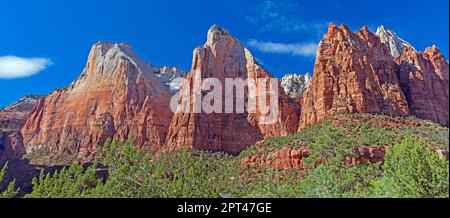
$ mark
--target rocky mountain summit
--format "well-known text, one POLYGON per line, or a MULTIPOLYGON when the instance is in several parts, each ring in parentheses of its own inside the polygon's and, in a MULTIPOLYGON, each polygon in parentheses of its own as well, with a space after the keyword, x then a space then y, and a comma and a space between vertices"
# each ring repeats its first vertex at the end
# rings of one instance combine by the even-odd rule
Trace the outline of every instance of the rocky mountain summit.
POLYGON ((314 76, 310 86, 305 93, 301 103, 302 107, 301 116, 300 127, 304 127, 318 122, 334 114, 341 113, 373 113, 386 114, 394 116, 404 116, 409 114, 408 102, 401 89, 399 81, 395 71, 396 65, 388 49, 381 41, 379 37, 369 31, 366 26, 357 32, 353 32, 345 25, 338 26, 330 24, 328 31, 319 45, 314 70, 314 76))
POLYGON ((412 45, 406 41, 398 37, 396 33, 392 31, 387 29, 383 26, 381 26, 377 28, 376 34, 381 40, 381 42, 387 45, 389 49, 392 56, 396 58, 403 54, 404 50, 409 47, 413 48, 412 47, 412 45))
POLYGON ((426 49, 425 52, 418 52, 410 46, 405 50, 404 54, 397 58, 398 68, 397 72, 400 79, 400 84, 408 101, 411 114, 421 118, 431 120, 446 126, 449 126, 449 64, 441 52, 437 47, 433 46, 426 49))
MULTIPOLYGON (((224 151, 232 153, 239 153, 248 146, 267 137, 273 136, 286 135, 296 131, 298 123, 298 105, 291 101, 279 85, 277 89, 271 88, 271 91, 278 93, 279 107, 279 111, 277 119, 274 124, 264 124, 260 123, 259 119, 263 114, 258 112, 254 113, 217 113, 208 114, 204 113, 195 113, 193 108, 199 99, 196 99, 193 93, 189 96, 190 100, 191 109, 189 113, 176 113, 172 120, 165 146, 167 150, 172 150, 182 148, 188 148, 203 149, 217 151, 224 151)), ((214 25, 209 30, 207 34, 207 40, 204 46, 197 47, 194 51, 194 54, 191 71, 188 76, 188 82, 191 87, 194 85, 195 78, 218 78, 224 87, 225 78, 239 78, 244 79, 273 78, 264 68, 259 65, 249 50, 246 48, 226 30, 214 25)), ((246 93, 245 99, 253 98, 259 98, 265 96, 251 96, 246 93)), ((266 83, 260 84, 258 81, 255 88, 269 85, 266 83)))
POLYGON ((161 82, 166 85, 166 87, 171 94, 173 94, 177 92, 180 88, 181 84, 175 80, 178 78, 186 78, 186 73, 182 70, 176 67, 174 67, 164 66, 154 73, 155 75, 159 80, 161 82))
POLYGON ((45 96, 33 95, 27 95, 10 105, 0 110, 0 165, 6 161, 18 158, 25 153, 21 133, 20 135, 20 130, 25 123, 29 115, 35 106, 38 100, 45 96))
MULTIPOLYGON (((209 29, 205 44, 196 48, 193 53, 192 66, 188 74, 175 67, 157 67, 142 60, 127 43, 98 42, 92 46, 85 68, 79 77, 66 88, 56 90, 44 97, 28 96, 0 111, 0 140, 2 160, 39 149, 46 149, 54 153, 75 155, 79 158, 87 161, 108 138, 122 140, 133 138, 138 146, 155 153, 186 148, 225 152, 237 154, 258 142, 273 136, 285 136, 339 114, 356 114, 361 113, 382 114, 401 117, 411 115, 449 126, 449 63, 435 45, 420 53, 393 32, 381 26, 376 33, 370 32, 366 26, 354 33, 345 25, 338 26, 331 24, 318 47, 313 76, 290 74, 284 76, 276 89, 265 82, 257 82, 253 88, 270 87, 270 94, 277 93, 279 113, 272 124, 263 123, 260 118, 268 115, 258 111, 238 113, 234 109, 232 113, 195 113, 194 107, 212 91, 201 91, 199 100, 193 91, 180 97, 179 102, 187 102, 191 110, 173 113, 171 109, 171 99, 183 85, 193 87, 196 79, 216 78, 225 87, 225 78, 246 79, 274 78, 256 60, 250 51, 226 30, 215 25, 209 29), (179 77, 187 79, 186 83, 180 84, 179 77)), ((244 97, 245 103, 270 97, 254 95, 247 91, 244 97)))
MULTIPOLYGON (((344 25, 338 26, 331 24, 326 35, 319 45, 314 71, 314 76, 310 86, 304 95, 301 104, 302 108, 300 123, 301 128, 318 122, 334 114, 345 113, 367 113, 384 114, 392 116, 400 116, 413 115, 423 119, 427 119, 448 126, 449 84, 448 79, 449 71, 448 62, 436 47, 429 48, 423 53, 418 52, 409 44, 396 59, 389 53, 393 53, 392 43, 386 43, 383 38, 371 33, 366 26, 356 32, 350 31, 348 27, 344 25)), ((379 27, 379 33, 385 32, 391 36, 397 36, 392 32, 379 27)), ((401 41, 402 46, 395 46, 399 48, 408 44, 397 37, 394 44, 401 41)))
POLYGON ((109 138, 123 140, 130 138, 135 138, 137 144, 149 150, 156 150, 163 145, 172 114, 169 105, 171 95, 165 83, 168 79, 162 79, 155 74, 161 74, 161 69, 147 63, 138 57, 128 44, 117 44, 106 42, 99 42, 92 47, 86 66, 79 78, 66 88, 52 92, 38 103, 22 130, 24 141, 28 151, 41 148, 45 148, 55 152, 67 154, 76 154, 80 157, 88 157, 109 138))
POLYGON ((281 80, 281 85, 286 93, 287 94, 292 98, 300 98, 303 93, 309 86, 312 78, 310 74, 311 73, 307 73, 303 75, 299 74, 286 74, 281 80))

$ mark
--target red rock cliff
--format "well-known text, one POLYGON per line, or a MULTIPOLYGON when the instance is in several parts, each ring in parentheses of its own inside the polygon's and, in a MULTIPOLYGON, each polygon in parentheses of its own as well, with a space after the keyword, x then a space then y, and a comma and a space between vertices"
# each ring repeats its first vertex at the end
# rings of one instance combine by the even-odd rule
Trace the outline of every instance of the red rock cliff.
POLYGON ((417 52, 411 47, 405 49, 404 54, 397 59, 398 65, 398 73, 401 86, 409 103, 411 114, 421 118, 430 120, 448 126, 449 124, 449 64, 439 49, 434 46, 426 49, 423 53, 417 52))
POLYGON ((408 103, 402 91, 397 77, 395 73, 396 65, 392 57, 388 48, 381 42, 379 37, 372 33, 365 27, 355 33, 350 31, 345 25, 337 26, 331 24, 326 35, 319 45, 314 70, 314 75, 311 84, 308 89, 304 94, 301 102, 302 108, 301 113, 300 128, 319 122, 327 117, 337 113, 357 113, 361 112, 374 113, 378 113, 397 116, 398 115, 403 116, 409 113, 408 103))
POLYGON ((55 152, 70 154, 76 154, 80 157, 87 157, 109 138, 115 138, 122 140, 133 137, 138 145, 152 151, 160 148, 164 142, 172 115, 169 105, 171 96, 163 83, 159 82, 155 74, 158 69, 143 61, 134 53, 129 45, 100 42, 92 47, 86 67, 80 77, 68 87, 53 92, 43 99, 39 101, 22 130, 25 145, 28 151, 43 147, 55 152))
POLYGON ((20 99, 20 100, 5 108, 0 110, 0 165, 7 161, 13 160, 21 157, 25 152, 25 150, 22 139, 22 135, 20 134, 20 130, 25 123, 30 113, 34 108, 36 103, 42 96, 33 95, 29 95, 20 99))
MULTIPOLYGON (((278 83, 278 89, 273 91, 278 92, 279 96, 279 112, 276 122, 272 124, 262 124, 259 120, 261 113, 215 113, 211 114, 201 113, 193 113, 193 105, 197 103, 198 99, 194 99, 193 95, 190 96, 191 109, 189 113, 176 113, 171 123, 169 133, 166 142, 166 149, 171 150, 182 148, 191 148, 236 153, 240 152, 250 145, 269 136, 285 135, 296 131, 298 123, 298 118, 299 108, 284 92, 278 83)), ((272 76, 260 66, 250 52, 237 40, 227 31, 216 26, 212 26, 208 33, 207 41, 204 46, 199 47, 195 49, 191 71, 188 77, 189 86, 192 87, 195 79, 216 78, 223 84, 226 78, 240 78, 244 79, 271 78, 272 76)), ((248 100, 249 96, 247 92, 244 97, 248 100)), ((257 83, 256 87, 266 85, 257 83)))

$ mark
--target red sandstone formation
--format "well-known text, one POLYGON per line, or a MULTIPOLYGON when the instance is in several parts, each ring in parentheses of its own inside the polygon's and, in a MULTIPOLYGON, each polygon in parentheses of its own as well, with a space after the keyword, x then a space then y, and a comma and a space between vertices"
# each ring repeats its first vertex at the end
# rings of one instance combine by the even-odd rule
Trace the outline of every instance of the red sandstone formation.
MULTIPOLYGON (((303 170, 308 170, 308 166, 306 166, 303 159, 309 156, 308 150, 304 147, 303 149, 290 147, 285 147, 281 149, 263 156, 253 155, 246 157, 241 160, 241 164, 245 167, 272 167, 278 169, 291 169, 293 168, 303 170)), ((384 162, 384 158, 387 151, 388 147, 385 146, 381 147, 354 147, 355 156, 348 156, 343 160, 346 165, 354 166, 358 164, 373 163, 371 164, 384 162)))
POLYGON ((379 37, 372 33, 365 27, 356 33, 352 32, 344 24, 339 27, 331 24, 326 35, 319 45, 315 66, 314 75, 310 86, 303 96, 300 127, 304 127, 315 123, 337 113, 357 113, 361 112, 386 114, 396 116, 403 116, 409 114, 408 104, 402 91, 397 77, 395 73, 395 63, 387 47, 380 41, 379 37))
MULTIPOLYGON (((233 153, 239 153, 248 146, 258 141, 271 136, 286 135, 296 131, 298 123, 298 118, 299 108, 285 93, 279 84, 278 90, 272 90, 279 93, 279 113, 275 124, 261 124, 259 118, 263 115, 259 113, 237 113, 223 114, 215 113, 211 114, 201 113, 193 113, 193 105, 199 100, 194 98, 192 94, 190 98, 191 109, 190 113, 176 113, 171 123, 168 136, 166 142, 166 150, 172 150, 180 148, 188 148, 203 149, 215 151, 223 151, 233 153)), ((224 87, 225 78, 239 78, 246 79, 271 78, 272 76, 264 69, 260 66, 250 52, 237 40, 225 30, 213 25, 208 33, 208 39, 204 46, 195 48, 191 72, 188 76, 188 83, 192 87, 196 77, 201 79, 210 78, 218 78, 224 87)), ((261 86, 266 86, 266 84, 256 84, 256 87, 261 86)), ((249 98, 249 94, 247 92, 244 97, 249 98)), ((204 97, 205 93, 201 96, 204 97)))
POLYGON ((169 105, 171 96, 166 87, 155 75, 161 70, 143 61, 134 53, 129 45, 100 42, 92 47, 86 67, 80 77, 68 87, 53 92, 39 102, 22 129, 22 133, 27 151, 39 148, 46 148, 54 152, 69 154, 76 154, 80 157, 87 157, 91 154, 109 138, 116 138, 120 140, 125 140, 133 137, 138 145, 152 151, 159 149, 163 145, 172 115, 169 105))
POLYGON ((411 114, 423 119, 427 119, 448 126, 449 124, 449 64, 439 49, 434 46, 426 49, 424 53, 416 52, 412 47, 408 47, 400 57, 396 60, 399 64, 398 71, 401 86, 404 92, 409 104, 411 114))
POLYGON ((36 103, 42 96, 30 95, 22 98, 18 101, 0 111, 0 164, 2 164, 6 161, 13 160, 21 157, 25 153, 25 149, 23 145, 22 138, 20 130, 26 121, 30 113, 33 109, 36 103))

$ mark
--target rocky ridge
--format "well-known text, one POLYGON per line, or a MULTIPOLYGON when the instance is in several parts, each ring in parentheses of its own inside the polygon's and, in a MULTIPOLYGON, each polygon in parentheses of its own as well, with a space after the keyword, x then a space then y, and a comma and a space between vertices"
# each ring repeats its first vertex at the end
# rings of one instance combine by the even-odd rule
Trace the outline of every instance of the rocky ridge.
POLYGON ((404 50, 409 47, 413 48, 412 47, 412 45, 408 42, 404 40, 397 36, 397 34, 391 30, 387 29, 383 26, 381 26, 377 28, 376 34, 381 40, 381 42, 387 45, 390 51, 391 55, 395 58, 396 58, 403 54, 404 50))
POLYGON ((43 97, 38 95, 28 95, 23 97, 14 103, 0 110, 0 165, 7 161, 13 160, 21 157, 25 152, 25 150, 22 139, 22 135, 20 134, 20 130, 25 123, 30 113, 36 105, 37 101, 43 97))
POLYGON ((292 98, 300 98, 303 93, 309 86, 312 78, 310 74, 311 73, 307 73, 303 75, 299 74, 286 74, 281 80, 281 85, 286 93, 287 94, 292 98))

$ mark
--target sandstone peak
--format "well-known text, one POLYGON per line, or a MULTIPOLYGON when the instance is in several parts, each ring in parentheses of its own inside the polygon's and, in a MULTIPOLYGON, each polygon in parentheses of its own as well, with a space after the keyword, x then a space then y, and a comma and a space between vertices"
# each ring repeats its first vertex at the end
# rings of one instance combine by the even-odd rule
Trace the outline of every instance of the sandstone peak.
POLYGON ((130 62, 135 67, 143 69, 145 71, 155 71, 156 67, 153 66, 144 61, 137 55, 129 44, 125 43, 100 42, 99 42, 97 42, 92 46, 88 61, 88 66, 90 70, 95 70, 95 68, 107 67, 108 66, 114 67, 118 62, 121 58, 126 60, 130 62))
POLYGON ((215 24, 209 28, 207 35, 207 40, 206 45, 211 46, 216 42, 222 38, 222 37, 233 38, 229 32, 225 29, 222 28, 215 24))
POLYGON ((394 32, 390 30, 385 28, 384 26, 381 26, 377 28, 376 35, 380 38, 382 43, 386 44, 390 50, 391 55, 395 58, 396 58, 402 54, 406 48, 410 47, 414 49, 411 44, 397 36, 398 35, 394 32))
POLYGON ((180 83, 175 80, 178 78, 185 78, 186 76, 186 72, 177 67, 165 66, 164 66, 159 69, 159 71, 155 72, 155 76, 157 77, 159 81, 166 85, 168 91, 172 94, 176 93, 180 88, 180 83))
POLYGON ((28 95, 24 96, 15 102, 1 110, 9 111, 20 112, 25 111, 30 112, 33 108, 38 100, 44 97, 45 96, 39 95, 28 95))
POLYGON ((304 127, 319 122, 327 117, 337 113, 358 113, 362 112, 375 113, 380 113, 392 115, 408 115, 408 105, 395 73, 395 63, 388 50, 381 42, 379 38, 369 31, 367 27, 362 29, 356 33, 350 31, 344 24, 335 29, 334 25, 330 25, 329 31, 324 37, 319 46, 314 69, 314 76, 310 86, 303 96, 301 103, 302 109, 300 127, 304 127))
POLYGON ((22 135, 20 134, 20 130, 25 123, 30 113, 34 108, 39 99, 43 98, 43 96, 37 95, 27 95, 10 105, 5 108, 0 110, 0 165, 7 161, 13 160, 21 157, 25 153, 25 149, 23 145, 22 135))
POLYGON ((98 42, 92 46, 86 66, 81 76, 68 87, 54 91, 39 102, 22 129, 22 133, 27 151, 31 151, 44 147, 58 153, 73 154, 83 158, 88 157, 109 138, 123 140, 133 137, 138 145, 152 151, 157 150, 164 142, 168 125, 172 116, 170 108, 170 101, 171 95, 165 82, 170 82, 173 76, 181 73, 175 68, 162 68, 164 72, 140 59, 128 44, 122 43, 98 42))
MULTIPOLYGON (((165 150, 172 150, 182 148, 189 148, 228 152, 237 154, 250 145, 267 137, 285 135, 296 131, 298 123, 298 115, 299 111, 298 104, 293 102, 283 91, 279 85, 278 89, 268 90, 279 93, 279 112, 273 124, 266 124, 259 119, 266 114, 245 111, 241 112, 224 113, 224 111, 216 113, 195 113, 192 106, 198 104, 209 92, 201 92, 201 98, 195 96, 191 92, 189 97, 183 95, 179 102, 187 102, 191 105, 189 113, 184 111, 175 113, 171 123, 165 145, 165 150), (239 129, 246 129, 240 132, 239 129)), ((225 80, 229 78, 234 79, 240 78, 244 80, 248 79, 273 78, 270 74, 260 66, 247 48, 243 45, 227 31, 215 25, 209 29, 207 41, 203 47, 197 47, 194 51, 191 71, 187 77, 190 88, 194 85, 195 78, 214 78, 221 82, 225 88, 225 80)), ((255 87, 268 86, 268 83, 257 81, 255 87)), ((246 91, 244 99, 260 98, 257 96, 252 96, 246 91)), ((223 96, 234 96, 236 93, 223 93, 223 96)))
POLYGON ((428 47, 426 48, 424 53, 430 55, 430 56, 437 55, 443 55, 439 48, 435 45, 430 46, 432 47, 428 47))
POLYGON ((312 78, 310 74, 311 73, 307 73, 303 75, 301 74, 287 74, 282 78, 281 83, 282 86, 284 90, 291 98, 295 98, 297 99, 301 98, 301 97, 303 93, 309 86, 312 78))
POLYGON ((412 47, 407 47, 402 55, 395 60, 398 64, 397 70, 402 88, 409 103, 410 111, 411 114, 423 119, 428 119, 446 126, 450 125, 449 124, 449 64, 448 62, 440 51, 435 45, 426 49, 424 53, 415 51, 412 47))

